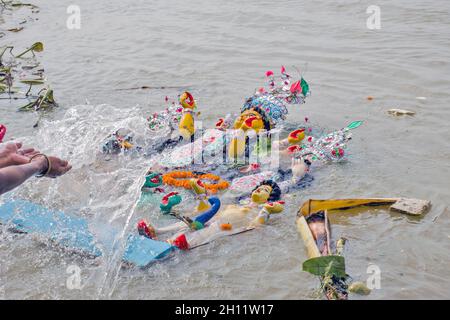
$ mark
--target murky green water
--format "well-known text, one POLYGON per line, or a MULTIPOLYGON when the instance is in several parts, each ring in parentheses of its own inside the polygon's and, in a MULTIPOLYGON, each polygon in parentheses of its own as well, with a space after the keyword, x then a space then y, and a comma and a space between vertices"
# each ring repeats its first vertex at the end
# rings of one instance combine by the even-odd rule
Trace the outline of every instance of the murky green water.
MULTIPOLYGON (((246 97, 264 83, 264 71, 283 65, 306 69, 305 78, 310 82, 312 93, 306 104, 291 111, 290 120, 302 121, 306 115, 312 124, 330 130, 339 129, 353 120, 365 120, 365 124, 355 132, 350 147, 351 156, 347 163, 325 167, 315 172, 312 186, 287 198, 288 210, 269 225, 257 231, 219 240, 212 244, 186 253, 180 253, 145 270, 120 270, 120 261, 115 255, 94 261, 65 253, 27 235, 14 235, 0 229, 0 298, 118 298, 183 299, 200 298, 249 298, 288 299, 317 298, 318 279, 301 271, 301 264, 306 257, 302 242, 295 229, 295 209, 307 198, 383 196, 400 196, 430 199, 433 204, 432 210, 422 218, 411 218, 381 210, 333 217, 335 237, 344 236, 349 239, 346 255, 348 273, 358 280, 366 280, 368 264, 375 264, 381 268, 381 289, 373 291, 367 299, 394 298, 448 298, 450 250, 449 174, 450 162, 449 100, 450 76, 450 7, 447 1, 381 1, 381 30, 367 30, 366 25, 368 1, 188 1, 127 1, 119 2, 78 0, 82 16, 81 30, 68 30, 66 9, 73 1, 33 0, 40 8, 36 21, 27 22, 23 31, 0 38, 1 46, 11 44, 23 48, 38 40, 45 43, 45 51, 38 56, 61 107, 46 119, 39 129, 32 128, 36 115, 16 113, 15 105, 0 99, 0 122, 8 126, 8 136, 39 147, 42 151, 67 157, 75 167, 69 174, 55 181, 29 181, 16 192, 20 196, 48 206, 87 217, 90 221, 119 225, 126 231, 134 228, 132 211, 147 164, 145 158, 122 158, 104 163, 97 148, 104 137, 119 126, 129 126, 138 131, 145 127, 145 116, 164 107, 164 96, 173 96, 188 88, 197 99, 204 123, 213 125, 215 119, 227 112, 237 112, 246 97), (82 271, 83 290, 69 290, 66 285, 68 265, 78 265, 82 271), (402 108, 417 111, 414 117, 393 117, 384 112, 390 108, 402 108), (125 91, 118 90, 138 86, 173 87, 180 88, 125 91)), ((1 14, 0 28, 16 24, 19 18, 1 14)))

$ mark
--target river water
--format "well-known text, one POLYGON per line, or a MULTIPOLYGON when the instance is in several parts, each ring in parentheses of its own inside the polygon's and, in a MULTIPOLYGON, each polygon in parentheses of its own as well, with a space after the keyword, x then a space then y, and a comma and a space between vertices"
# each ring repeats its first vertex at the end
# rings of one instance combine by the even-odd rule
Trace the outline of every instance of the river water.
POLYGON ((288 197, 287 211, 260 230, 220 240, 189 252, 179 253, 146 269, 121 269, 120 259, 114 252, 102 259, 92 260, 64 252, 33 236, 12 234, 0 228, 0 298, 174 299, 217 298, 318 299, 318 279, 300 270, 307 255, 295 227, 296 208, 308 198, 400 196, 432 200, 432 209, 422 218, 413 218, 379 209, 352 214, 340 214, 332 217, 334 237, 345 236, 349 241, 345 253, 348 273, 356 280, 366 281, 368 267, 374 263, 381 270, 381 287, 366 297, 350 296, 354 299, 448 298, 450 283, 450 213, 449 204, 450 156, 450 103, 450 5, 448 1, 317 1, 145 1, 32 0, 41 10, 32 15, 19 11, 0 15, 0 28, 18 24, 24 16, 32 16, 20 33, 7 33, 0 41, 23 49, 36 41, 44 42, 45 50, 38 55, 61 108, 44 118, 39 128, 32 128, 37 115, 16 113, 17 101, 0 100, 1 122, 9 128, 7 139, 16 139, 72 161, 73 171, 57 180, 29 181, 15 191, 15 195, 89 219, 100 231, 102 223, 120 226, 119 240, 134 228, 134 208, 147 164, 145 158, 119 156, 115 161, 104 161, 99 154, 99 145, 104 137, 118 127, 127 126, 144 133, 146 116, 164 107, 164 96, 174 97, 187 88, 196 97, 204 124, 211 125, 226 112, 237 112, 247 96, 264 83, 264 71, 293 66, 301 69, 313 92, 305 105, 294 107, 289 116, 291 121, 302 122, 308 116, 312 125, 331 131, 342 127, 354 120, 365 120, 364 125, 355 131, 349 149, 349 162, 324 167, 314 173, 315 179, 311 186, 288 197), (81 7, 81 30, 68 30, 66 8, 72 3, 81 7), (381 29, 368 30, 366 8, 374 3, 381 8, 381 29), (77 265, 81 271, 81 290, 69 290, 67 267, 77 265), (416 116, 395 117, 385 113, 389 108, 402 108, 416 111, 416 116), (142 86, 154 87, 146 90, 118 90, 142 86))

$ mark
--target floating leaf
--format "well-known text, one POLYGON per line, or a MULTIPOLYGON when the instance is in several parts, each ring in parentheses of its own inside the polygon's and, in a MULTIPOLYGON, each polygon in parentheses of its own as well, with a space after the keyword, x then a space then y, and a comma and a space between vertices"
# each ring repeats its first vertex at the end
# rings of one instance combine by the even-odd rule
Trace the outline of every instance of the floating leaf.
POLYGON ((20 54, 16 56, 16 58, 20 58, 21 57, 27 53, 31 51, 33 54, 34 56, 34 52, 42 52, 44 50, 44 46, 42 42, 35 42, 31 47, 20 54))
POLYGON ((346 127, 349 129, 353 129, 357 128, 364 123, 362 122, 364 121, 355 121, 351 123, 346 127))
POLYGON ((25 70, 31 70, 39 66, 41 64, 37 63, 33 65, 26 65, 22 66, 22 69, 25 70))
POLYGON ((20 80, 20 82, 25 84, 32 85, 40 85, 44 84, 44 80, 42 79, 22 79, 24 80, 20 80))
POLYGON ((13 7, 29 7, 33 9, 37 9, 39 7, 33 4, 28 3, 14 2, 9 4, 13 7))
POLYGON ((313 258, 306 260, 303 264, 303 271, 305 271, 318 276, 325 276, 334 275, 338 277, 342 278, 346 276, 345 267, 345 260, 343 256, 332 255, 328 256, 324 256, 313 258))
POLYGON ((44 49, 43 43, 41 42, 38 42, 34 43, 30 49, 36 52, 42 52, 44 49))
POLYGON ((388 113, 396 116, 405 115, 415 115, 415 112, 413 111, 401 109, 397 109, 395 108, 387 111, 388 113))
POLYGON ((53 90, 49 89, 42 89, 41 92, 45 90, 45 94, 41 93, 37 99, 19 108, 18 111, 36 111, 48 109, 55 107, 58 107, 57 103, 55 102, 53 94, 53 90))
POLYGON ((53 90, 48 90, 46 99, 47 103, 53 104, 54 106, 58 106, 57 105, 54 99, 53 90))
POLYGON ((23 30, 25 28, 23 27, 19 27, 17 28, 12 28, 7 30, 7 31, 14 32, 19 32, 23 30))

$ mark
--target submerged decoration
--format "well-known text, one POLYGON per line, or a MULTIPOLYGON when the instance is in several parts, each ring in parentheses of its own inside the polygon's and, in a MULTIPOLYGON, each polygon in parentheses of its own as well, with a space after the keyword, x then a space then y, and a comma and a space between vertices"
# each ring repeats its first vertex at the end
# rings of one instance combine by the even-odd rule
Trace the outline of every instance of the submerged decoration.
POLYGON ((179 123, 182 116, 183 109, 179 106, 172 105, 164 110, 153 114, 147 118, 149 129, 152 131, 157 131, 161 130, 165 128, 170 128, 174 129, 174 125, 179 123))
POLYGON ((155 188, 160 186, 161 184, 162 186, 162 177, 160 173, 148 172, 145 178, 145 182, 142 188, 155 188))
POLYGON ((311 199, 303 203, 297 214, 296 225, 306 248, 308 259, 303 264, 303 270, 320 277, 321 281, 321 288, 328 300, 340 300, 348 298, 348 291, 363 294, 369 294, 370 290, 362 283, 356 282, 349 286, 350 278, 345 271, 345 260, 343 256, 343 251, 346 239, 342 238, 337 241, 333 252, 332 248, 331 227, 327 216, 332 213, 341 212, 350 209, 360 207, 372 208, 375 206, 390 206, 391 210, 413 215, 420 215, 424 213, 429 209, 431 205, 430 201, 414 199, 396 198, 364 198, 362 199, 341 199, 315 200, 311 199))
MULTIPOLYGON (((191 249, 210 242, 222 236, 228 236, 252 230, 268 222, 272 214, 283 213, 285 204, 280 195, 302 185, 299 181, 304 182, 312 162, 319 160, 342 160, 346 155, 346 143, 351 137, 350 131, 360 126, 363 121, 355 121, 343 129, 318 138, 307 136, 307 129, 296 124, 287 136, 283 145, 288 159, 292 160, 290 168, 268 169, 265 163, 251 163, 245 168, 224 163, 202 163, 198 166, 192 160, 196 152, 203 158, 205 150, 219 155, 220 161, 224 147, 231 144, 230 154, 244 152, 247 145, 239 145, 227 131, 230 127, 247 133, 253 130, 257 133, 265 131, 269 132, 268 145, 272 143, 270 134, 280 131, 288 113, 288 105, 303 104, 310 93, 309 84, 302 78, 293 82, 284 67, 281 71, 281 82, 277 85, 272 71, 266 73, 270 88, 260 90, 247 100, 233 123, 231 116, 221 117, 214 128, 192 143, 192 139, 196 129, 194 125, 196 105, 194 98, 189 92, 184 92, 179 99, 179 104, 174 103, 164 111, 154 114, 147 119, 151 134, 162 141, 161 150, 166 146, 173 146, 182 140, 190 140, 184 145, 178 146, 169 152, 158 152, 164 155, 146 174, 140 201, 147 203, 147 207, 158 208, 164 213, 165 222, 177 219, 173 224, 156 227, 142 219, 137 224, 138 233, 147 240, 162 237, 166 232, 171 234, 158 244, 165 243, 164 249, 176 247, 180 249, 191 249), (181 215, 178 205, 183 201, 187 202, 184 191, 175 188, 192 190, 198 203, 181 215), (222 207, 221 200, 211 195, 229 189, 239 195, 233 195, 233 203, 222 207), (159 131, 176 131, 178 135, 173 141, 159 131), (169 164, 186 169, 169 171, 169 164), (224 177, 232 182, 231 187, 224 177)), ((307 217, 299 216, 298 220, 304 219, 303 225, 312 234, 311 259, 304 263, 304 269, 320 276, 330 298, 346 298, 345 273, 345 262, 340 252, 332 252, 327 212, 328 208, 319 207, 321 212, 308 212, 307 217)), ((135 149, 132 132, 121 128, 109 137, 102 147, 103 153, 118 153, 135 149)))
POLYGON ((210 207, 209 203, 207 201, 208 197, 207 196, 207 190, 205 186, 201 180, 199 179, 190 179, 190 184, 191 188, 195 194, 199 201, 199 205, 197 207, 197 212, 202 212, 209 209, 210 207))
POLYGON ((248 98, 241 110, 242 114, 245 110, 258 109, 261 116, 269 121, 270 128, 265 128, 268 130, 280 122, 286 119, 288 112, 287 104, 301 104, 305 103, 305 98, 310 95, 309 85, 303 77, 299 80, 291 84, 291 76, 287 74, 284 66, 282 66, 278 86, 273 71, 266 71, 266 77, 268 78, 269 86, 268 91, 261 87, 252 97, 248 98))
POLYGON ((217 183, 203 183, 204 188, 209 192, 213 193, 217 193, 219 191, 227 189, 229 187, 229 183, 218 176, 210 173, 202 173, 198 174, 190 171, 173 171, 163 175, 163 183, 171 186, 184 188, 185 189, 191 189, 193 188, 190 181, 193 178, 203 180, 209 180, 217 183))
POLYGON ((283 212, 284 208, 284 201, 280 201, 281 194, 277 185, 272 181, 264 181, 252 191, 251 202, 247 205, 228 205, 221 211, 214 216, 207 225, 203 228, 194 232, 186 232, 173 238, 168 240, 172 244, 182 250, 192 249, 205 244, 220 237, 233 235, 252 230, 268 222, 272 214, 277 214, 283 212))
MULTIPOLYGON (((171 105, 162 111, 153 113, 150 117, 147 118, 149 129, 153 132, 157 132, 166 129, 174 130, 178 129, 181 135, 186 138, 191 137, 194 133, 194 112, 197 107, 192 94, 187 91, 180 95, 178 103, 172 102, 171 105)), ((166 101, 168 102, 170 98, 166 97, 166 101)))
POLYGON ((345 159, 345 150, 347 147, 347 143, 351 138, 351 134, 350 130, 355 129, 362 125, 364 121, 354 121, 346 127, 342 129, 328 134, 318 139, 315 139, 310 136, 307 142, 301 145, 301 148, 294 147, 288 150, 297 158, 301 158, 306 159, 311 162, 320 161, 339 161, 345 159))
POLYGON ((172 208, 177 205, 181 203, 182 199, 178 192, 171 192, 163 196, 163 197, 160 204, 160 208, 162 213, 166 214, 172 211, 172 208))
POLYGON ((194 99, 192 95, 188 92, 184 92, 180 97, 180 103, 183 109, 182 116, 179 123, 179 132, 182 137, 187 140, 192 138, 195 132, 194 121, 194 117, 193 113, 196 108, 196 104, 194 99))
MULTIPOLYGON (((241 130, 245 132, 252 129, 257 133, 261 130, 265 130, 269 132, 286 119, 288 112, 288 105, 305 103, 305 98, 310 95, 309 85, 303 78, 291 84, 291 77, 282 66, 281 71, 280 81, 277 85, 273 71, 267 71, 266 76, 269 81, 269 89, 260 88, 254 95, 247 99, 244 105, 241 109, 241 114, 236 120, 233 128, 236 130, 241 130)), ((243 156, 248 143, 246 137, 237 133, 238 136, 233 138, 229 146, 231 159, 243 156)), ((266 143, 269 150, 271 142, 269 138, 266 143)), ((261 145, 258 145, 257 152, 260 150, 261 145)))
POLYGON ((103 153, 108 154, 115 154, 119 153, 123 150, 126 151, 130 150, 135 146, 132 144, 133 138, 131 131, 122 128, 118 130, 109 136, 104 143, 102 147, 103 153))

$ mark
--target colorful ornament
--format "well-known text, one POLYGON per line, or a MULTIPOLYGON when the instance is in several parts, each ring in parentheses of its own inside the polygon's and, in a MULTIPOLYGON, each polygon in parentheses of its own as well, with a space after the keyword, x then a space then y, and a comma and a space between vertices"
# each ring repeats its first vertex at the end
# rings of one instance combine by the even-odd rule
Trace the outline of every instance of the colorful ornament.
POLYGON ((235 178, 232 182, 230 188, 233 192, 240 193, 247 193, 251 190, 252 190, 263 181, 266 180, 270 179, 273 177, 274 173, 273 171, 265 171, 251 175, 235 178))
POLYGON ((258 89, 256 94, 248 99, 241 110, 241 113, 247 110, 257 108, 261 109, 261 116, 267 119, 272 127, 285 119, 288 112, 286 104, 301 104, 305 102, 305 97, 309 95, 309 86, 306 81, 302 78, 290 85, 290 75, 286 73, 286 69, 283 65, 281 68, 280 84, 277 86, 275 82, 274 74, 271 70, 266 72, 266 76, 269 81, 269 91, 258 89))
POLYGON ((172 245, 180 249, 181 250, 187 250, 189 249, 189 245, 186 238, 185 234, 181 234, 181 235, 177 237, 177 238, 172 241, 172 245))
POLYGON ((200 230, 204 228, 204 226, 201 222, 197 221, 193 221, 190 225, 190 228, 193 230, 200 230))
POLYGON ((343 158, 345 153, 343 149, 341 148, 334 148, 331 153, 332 153, 332 156, 336 158, 343 158))
POLYGON ((205 200, 207 200, 207 192, 205 187, 201 180, 193 178, 194 179, 190 179, 190 184, 191 188, 197 196, 199 199, 199 204, 197 207, 197 212, 203 212, 207 210, 211 207, 209 203, 205 200))
POLYGON ((144 220, 140 220, 137 225, 138 233, 151 239, 156 239, 156 233, 153 227, 144 220))
POLYGON ((348 129, 353 129, 357 128, 363 124, 363 121, 355 121, 351 123, 345 128, 348 129))
POLYGON ((220 224, 220 229, 223 231, 228 231, 232 230, 232 225, 229 223, 224 223, 220 224))
POLYGON ((301 149, 295 155, 295 157, 301 157, 310 161, 314 161, 318 160, 325 161, 339 161, 345 158, 346 143, 351 138, 351 134, 350 130, 357 128, 363 124, 363 121, 354 121, 346 127, 342 129, 328 134, 318 139, 312 139, 312 137, 308 137, 308 144, 304 144, 301 149))
POLYGON ((304 134, 305 129, 297 129, 299 130, 292 131, 288 136, 288 142, 291 144, 297 144, 301 142, 305 137, 305 132, 304 134))
POLYGON ((287 152, 290 154, 293 154, 300 151, 301 149, 302 151, 302 147, 298 145, 292 145, 287 148, 287 152))
POLYGON ((103 153, 110 154, 115 154, 119 153, 123 150, 127 151, 134 147, 132 143, 133 137, 131 131, 126 129, 119 129, 114 133, 109 136, 104 143, 102 147, 103 153))
POLYGON ((171 212, 172 208, 177 205, 181 203, 182 199, 178 192, 170 192, 162 198, 160 205, 160 210, 161 208, 162 213, 166 214, 170 212, 171 212))
POLYGON ((173 102, 173 105, 169 107, 162 111, 153 114, 147 119, 148 123, 149 129, 154 132, 159 131, 165 129, 175 129, 176 125, 179 124, 184 109, 180 106, 176 106, 173 102))
POLYGON ((216 181, 216 184, 207 183, 203 183, 205 189, 214 194, 221 190, 225 190, 229 187, 229 183, 218 176, 213 174, 196 174, 192 172, 188 171, 173 171, 163 175, 163 183, 169 185, 177 187, 181 187, 188 190, 193 189, 189 179, 195 178, 195 179, 216 181))
POLYGON ((161 184, 162 186, 162 175, 159 173, 148 172, 145 178, 145 182, 144 183, 143 188, 155 188, 160 186, 161 184))
POLYGON ((179 130, 180 134, 183 138, 188 139, 194 135, 195 131, 193 111, 196 107, 195 101, 192 95, 188 92, 184 92, 180 97, 180 103, 183 108, 182 116, 179 122, 179 130))

